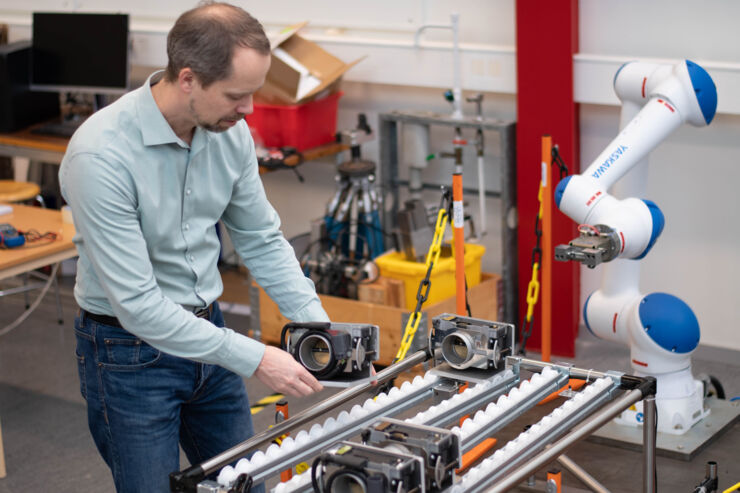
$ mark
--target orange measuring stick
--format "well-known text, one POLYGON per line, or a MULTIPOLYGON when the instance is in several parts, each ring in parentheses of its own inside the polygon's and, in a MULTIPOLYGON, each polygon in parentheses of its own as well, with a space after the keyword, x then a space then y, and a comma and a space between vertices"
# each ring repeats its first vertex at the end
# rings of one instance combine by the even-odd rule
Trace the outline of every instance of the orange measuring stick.
POLYGON ((542 182, 543 186, 542 195, 542 267, 541 271, 542 277, 542 303, 541 307, 542 329, 542 361, 549 362, 551 357, 552 309, 552 258, 553 254, 552 241, 552 183, 551 164, 552 138, 548 135, 543 135, 541 144, 542 160, 542 182))
POLYGON ((466 316, 465 289, 464 236, 463 192, 463 186, 462 173, 453 173, 453 232, 454 246, 455 268, 456 294, 456 311, 458 315, 466 316))

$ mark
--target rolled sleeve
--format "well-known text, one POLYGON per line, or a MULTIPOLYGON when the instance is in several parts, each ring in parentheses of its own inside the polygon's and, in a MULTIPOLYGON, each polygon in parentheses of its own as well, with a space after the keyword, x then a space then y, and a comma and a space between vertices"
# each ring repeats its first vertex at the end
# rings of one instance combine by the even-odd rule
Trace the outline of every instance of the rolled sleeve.
POLYGON ((322 306, 312 281, 304 275, 293 249, 280 230, 280 221, 278 215, 267 199, 258 172, 258 166, 255 156, 253 144, 251 138, 247 156, 248 162, 244 172, 235 185, 230 203, 222 219, 233 241, 235 248, 256 281, 277 304, 282 314, 288 319, 299 322, 314 321, 330 321, 322 306))

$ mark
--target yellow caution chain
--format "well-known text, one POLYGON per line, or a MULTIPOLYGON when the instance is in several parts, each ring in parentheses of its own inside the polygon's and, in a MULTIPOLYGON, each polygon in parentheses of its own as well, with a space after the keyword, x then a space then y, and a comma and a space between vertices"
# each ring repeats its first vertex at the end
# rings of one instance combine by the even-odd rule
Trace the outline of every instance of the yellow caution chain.
POLYGON ((539 208, 537 213, 535 227, 536 239, 536 243, 533 249, 531 262, 532 268, 532 272, 531 279, 528 284, 526 298, 527 306, 527 310, 524 322, 522 328, 522 333, 520 353, 524 353, 527 340, 531 334, 532 330, 534 308, 537 303, 539 297, 540 285, 538 278, 539 269, 542 252, 540 242, 542 233, 540 225, 543 214, 543 181, 540 180, 538 195, 539 208))
POLYGON ((740 491, 740 482, 737 483, 724 491, 722 492, 725 493, 729 493, 737 491, 740 491))
POLYGON ((426 276, 421 282, 417 294, 417 304, 414 311, 409 318, 405 327, 401 343, 395 358, 394 363, 404 359, 411 345, 422 318, 421 306, 426 299, 428 295, 430 284, 429 280, 433 266, 438 261, 441 251, 441 246, 444 235, 447 222, 448 214, 446 208, 440 207, 435 227, 435 231, 433 239, 426 257, 426 276), (426 285, 426 291, 422 297, 422 290, 426 285))
POLYGON ((254 415, 258 413, 268 406, 284 398, 285 396, 279 393, 275 393, 261 399, 251 406, 250 410, 252 415, 254 415))
MULTIPOLYGON (((541 258, 543 253, 541 249, 541 237, 543 233, 540 226, 543 216, 543 198, 544 190, 543 183, 549 170, 543 161, 542 177, 539 183, 538 196, 539 206, 535 224, 535 230, 536 242, 533 248, 531 261, 532 269, 532 276, 527 288, 527 294, 526 298, 527 306, 527 313, 522 325, 521 340, 519 354, 525 354, 526 343, 532 332, 534 308, 538 301, 540 289, 540 284, 538 280, 539 268, 541 264, 541 258)), ((560 180, 563 180, 568 174, 568 168, 559 153, 558 146, 554 145, 551 152, 551 160, 550 165, 557 165, 559 169, 560 180)))

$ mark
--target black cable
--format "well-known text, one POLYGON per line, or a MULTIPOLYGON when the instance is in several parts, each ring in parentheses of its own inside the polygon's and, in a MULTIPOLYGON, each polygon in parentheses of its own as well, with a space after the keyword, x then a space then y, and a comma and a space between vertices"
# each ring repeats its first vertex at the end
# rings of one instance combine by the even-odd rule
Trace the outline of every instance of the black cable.
MULTIPOLYGON (((658 489, 657 462, 654 458, 653 463, 654 472, 653 470, 654 486, 654 492, 657 493, 658 489)), ((654 436, 657 437, 658 425, 658 413, 657 402, 656 405, 653 405, 654 417, 654 436)), ((653 395, 653 399, 657 398, 653 395)))
POLYGON ((317 470, 323 465, 323 455, 319 455, 314 461, 312 465, 311 474, 311 480, 313 488, 313 491, 319 493, 323 493, 323 480, 321 485, 319 485, 316 475, 317 470))
POLYGON ((717 396, 718 399, 726 399, 726 397, 724 389, 722 385, 718 379, 715 376, 709 375, 709 378, 712 385, 715 389, 717 396))

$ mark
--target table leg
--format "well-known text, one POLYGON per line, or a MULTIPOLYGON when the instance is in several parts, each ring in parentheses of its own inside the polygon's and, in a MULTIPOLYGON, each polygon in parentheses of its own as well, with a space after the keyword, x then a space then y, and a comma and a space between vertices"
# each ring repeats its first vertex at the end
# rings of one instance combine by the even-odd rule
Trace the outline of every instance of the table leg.
POLYGON ((0 479, 6 477, 7 472, 6 474, 5 459, 3 446, 2 435, 2 431, 1 422, 0 424, 0 479))

